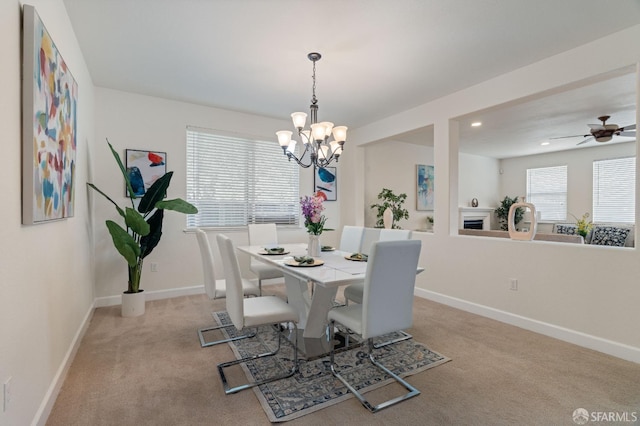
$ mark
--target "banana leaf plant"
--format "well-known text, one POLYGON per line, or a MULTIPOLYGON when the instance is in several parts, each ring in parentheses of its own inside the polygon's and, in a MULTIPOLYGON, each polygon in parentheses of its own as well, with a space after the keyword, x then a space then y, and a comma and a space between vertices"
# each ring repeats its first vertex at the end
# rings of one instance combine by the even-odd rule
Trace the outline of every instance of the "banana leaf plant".
POLYGON ((131 202, 131 207, 122 208, 112 199, 92 183, 87 183, 88 186, 98 192, 114 205, 118 213, 124 220, 124 227, 112 220, 107 220, 106 225, 116 249, 126 260, 128 264, 128 290, 124 293, 138 293, 144 258, 149 255, 158 244, 162 235, 162 227, 165 209, 187 214, 194 214, 198 212, 196 207, 180 198, 164 200, 173 174, 172 170, 166 173, 152 184, 141 199, 136 210, 134 202, 135 196, 129 176, 119 155, 107 140, 110 149, 118 165, 126 184, 126 188, 131 202))

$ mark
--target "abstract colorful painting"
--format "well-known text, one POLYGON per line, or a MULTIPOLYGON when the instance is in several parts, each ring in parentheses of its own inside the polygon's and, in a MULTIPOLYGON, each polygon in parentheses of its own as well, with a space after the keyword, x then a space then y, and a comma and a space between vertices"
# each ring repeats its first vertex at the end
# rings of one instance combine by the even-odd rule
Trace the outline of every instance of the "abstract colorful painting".
POLYGON ((323 197, 327 201, 337 201, 337 180, 336 167, 321 167, 315 169, 314 180, 314 192, 318 195, 323 197))
POLYGON ((416 210, 434 210, 434 166, 430 165, 417 165, 417 203, 416 210))
MULTIPOLYGON (((155 181, 166 173, 166 162, 167 154, 164 152, 126 149, 126 153, 125 166, 136 198, 141 197, 145 194, 147 190, 155 181)), ((130 195, 124 189, 126 196, 130 195)))
POLYGON ((74 216, 74 202, 75 182, 78 86, 56 46, 34 8, 24 4, 23 9, 23 74, 23 182, 22 195, 23 203, 22 220, 23 224, 33 224, 70 217, 74 216))

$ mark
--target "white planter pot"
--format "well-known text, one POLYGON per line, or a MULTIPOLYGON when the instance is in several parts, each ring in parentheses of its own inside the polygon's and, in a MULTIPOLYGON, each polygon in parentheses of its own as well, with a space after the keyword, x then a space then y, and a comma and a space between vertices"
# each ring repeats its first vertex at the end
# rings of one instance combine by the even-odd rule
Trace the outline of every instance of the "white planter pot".
POLYGON ((124 317, 134 317, 142 315, 145 313, 145 294, 142 292, 145 290, 141 290, 137 293, 123 293, 122 296, 121 315, 124 317))

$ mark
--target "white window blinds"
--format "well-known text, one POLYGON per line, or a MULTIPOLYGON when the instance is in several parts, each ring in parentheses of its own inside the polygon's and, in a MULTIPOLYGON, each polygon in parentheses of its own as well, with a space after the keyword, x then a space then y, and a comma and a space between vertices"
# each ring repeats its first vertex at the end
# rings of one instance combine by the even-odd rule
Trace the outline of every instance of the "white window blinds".
POLYGON ((540 221, 565 221, 567 218, 567 165, 561 166, 527 169, 527 188, 526 201, 535 205, 537 212, 540 212, 540 221))
POLYGON ((289 163, 278 144, 272 141, 253 140, 236 136, 220 135, 211 130, 192 127, 187 127, 187 200, 198 208, 199 214, 187 216, 187 227, 239 227, 254 223, 271 223, 291 225, 299 224, 300 209, 299 202, 299 168, 289 163))
POLYGON ((615 159, 593 161, 593 222, 618 222, 635 223, 635 179, 636 161, 635 156, 615 159))

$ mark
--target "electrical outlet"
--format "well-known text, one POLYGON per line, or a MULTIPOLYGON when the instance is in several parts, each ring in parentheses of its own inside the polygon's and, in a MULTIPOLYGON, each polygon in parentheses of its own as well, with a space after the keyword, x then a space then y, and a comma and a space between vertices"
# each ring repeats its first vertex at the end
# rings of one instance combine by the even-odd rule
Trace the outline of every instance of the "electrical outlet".
POLYGON ((158 263, 152 262, 150 264, 150 268, 151 272, 157 272, 158 270, 158 263))
POLYGON ((8 377, 3 384, 3 412, 6 412, 8 408, 9 404, 11 400, 11 377, 8 377))
POLYGON ((517 291, 518 289, 518 280, 516 279, 510 279, 510 290, 517 291))

